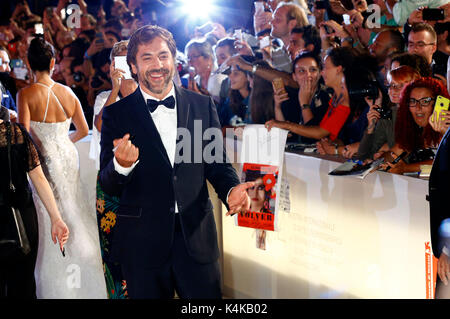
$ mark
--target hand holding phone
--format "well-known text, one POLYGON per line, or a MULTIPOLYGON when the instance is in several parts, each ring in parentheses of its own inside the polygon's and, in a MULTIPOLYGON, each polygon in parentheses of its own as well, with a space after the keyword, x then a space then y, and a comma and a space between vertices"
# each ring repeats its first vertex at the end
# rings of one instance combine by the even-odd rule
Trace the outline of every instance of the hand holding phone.
POLYGON ((435 21, 444 20, 445 18, 445 16, 444 9, 434 8, 424 8, 422 11, 422 19, 425 21, 435 21))
POLYGON ((441 117, 441 113, 449 110, 450 102, 450 100, 442 96, 438 95, 436 99, 435 105, 434 108, 436 115, 436 119, 439 121, 441 117))

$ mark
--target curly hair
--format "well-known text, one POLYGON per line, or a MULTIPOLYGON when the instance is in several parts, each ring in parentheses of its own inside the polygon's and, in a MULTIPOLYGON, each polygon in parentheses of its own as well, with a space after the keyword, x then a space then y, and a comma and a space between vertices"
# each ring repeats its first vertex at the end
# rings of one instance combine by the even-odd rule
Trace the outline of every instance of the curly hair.
POLYGON ((433 130, 429 123, 423 130, 416 124, 409 108, 409 101, 412 90, 418 88, 424 88, 428 89, 432 92, 433 98, 439 95, 450 98, 446 88, 440 81, 430 77, 422 77, 411 82, 402 90, 395 126, 395 140, 401 148, 409 152, 423 148, 427 145, 438 145, 441 137, 441 134, 433 130))

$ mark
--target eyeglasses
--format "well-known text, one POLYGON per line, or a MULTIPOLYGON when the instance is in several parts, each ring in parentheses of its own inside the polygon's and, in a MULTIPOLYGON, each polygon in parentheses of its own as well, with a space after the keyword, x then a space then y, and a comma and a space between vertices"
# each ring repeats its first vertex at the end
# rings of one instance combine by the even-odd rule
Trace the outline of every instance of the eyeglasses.
POLYGON ((418 99, 410 98, 409 101, 409 107, 417 107, 417 105, 420 105, 422 107, 429 106, 431 102, 435 100, 434 98, 430 97, 423 97, 425 98, 418 99))
POLYGON ((390 89, 397 91, 401 90, 405 85, 406 84, 391 84, 387 85, 387 88, 390 89))
POLYGON ((421 41, 419 42, 415 42, 417 43, 412 42, 408 42, 408 48, 412 48, 416 47, 420 49, 424 48, 426 46, 431 45, 435 45, 435 43, 426 43, 421 41))
POLYGON ((195 60, 201 57, 201 55, 190 55, 192 56, 188 56, 187 60, 190 61, 195 60))

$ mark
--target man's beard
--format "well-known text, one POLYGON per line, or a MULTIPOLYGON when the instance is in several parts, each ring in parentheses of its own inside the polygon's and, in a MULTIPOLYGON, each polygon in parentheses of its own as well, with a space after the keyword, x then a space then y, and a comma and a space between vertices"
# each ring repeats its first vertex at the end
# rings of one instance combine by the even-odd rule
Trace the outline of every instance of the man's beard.
POLYGON ((151 92, 155 94, 162 94, 167 88, 170 84, 173 78, 174 74, 173 70, 172 73, 169 69, 165 68, 160 68, 162 69, 154 69, 146 71, 145 74, 141 74, 140 82, 151 92), (151 73, 162 73, 164 78, 163 88, 157 87, 156 88, 153 84, 152 86, 151 82, 147 79, 151 77, 151 73))

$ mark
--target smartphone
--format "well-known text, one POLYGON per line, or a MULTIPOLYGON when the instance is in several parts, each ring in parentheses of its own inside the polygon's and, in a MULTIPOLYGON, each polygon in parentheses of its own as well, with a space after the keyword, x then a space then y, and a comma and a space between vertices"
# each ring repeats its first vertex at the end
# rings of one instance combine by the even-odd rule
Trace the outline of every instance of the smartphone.
POLYGON ((13 59, 10 61, 10 65, 12 69, 17 68, 22 68, 23 66, 23 61, 19 59, 13 59))
POLYGON ((260 49, 262 49, 271 45, 270 36, 266 36, 259 41, 259 45, 260 49))
POLYGON ((285 94, 286 92, 283 80, 281 79, 283 78, 276 78, 272 81, 276 90, 276 91, 281 90, 280 93, 281 94, 285 94))
POLYGON ((332 34, 334 31, 332 28, 327 25, 323 25, 325 30, 327 34, 332 34))
POLYGON ((124 77, 126 79, 132 79, 130 69, 126 61, 126 56, 118 56, 114 57, 115 64, 115 68, 123 70, 125 72, 124 77))
POLYGON ((346 25, 350 25, 351 24, 350 17, 348 14, 343 14, 342 17, 343 15, 343 20, 346 25))
POLYGON ((440 113, 443 111, 448 111, 449 109, 450 104, 450 100, 442 96, 438 95, 435 103, 434 109, 437 115, 437 120, 440 120, 440 113))
POLYGON ((434 21, 443 20, 445 17, 444 9, 434 8, 426 8, 422 10, 422 19, 425 21, 434 21))
POLYGON ((102 43, 104 42, 103 35, 101 32, 97 32, 95 38, 96 38, 95 43, 102 43))
POLYGON ((317 9, 326 9, 326 2, 324 1, 317 1, 315 2, 316 8, 317 9))
POLYGON ((44 34, 43 25, 42 23, 38 23, 34 25, 35 29, 35 34, 44 34))

